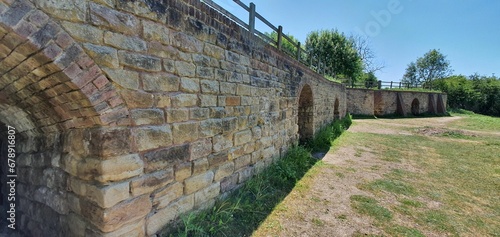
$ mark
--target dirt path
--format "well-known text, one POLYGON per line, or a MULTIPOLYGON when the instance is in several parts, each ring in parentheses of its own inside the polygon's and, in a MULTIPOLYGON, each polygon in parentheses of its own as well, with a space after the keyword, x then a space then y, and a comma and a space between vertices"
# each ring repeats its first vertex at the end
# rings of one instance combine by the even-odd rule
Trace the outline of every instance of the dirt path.
MULTIPOLYGON (((368 216, 359 214, 352 209, 350 199, 351 195, 372 195, 358 188, 359 184, 382 178, 387 173, 394 169, 402 169, 418 173, 417 169, 409 162, 394 162, 384 161, 375 157, 376 153, 369 148, 352 145, 344 145, 335 151, 327 153, 323 159, 324 167, 319 168, 317 172, 303 179, 304 187, 294 189, 252 236, 351 236, 384 235, 383 231, 373 224, 373 220, 368 216)), ((348 132, 355 133, 393 134, 410 135, 417 133, 419 128, 427 127, 433 129, 444 128, 446 124, 461 118, 459 117, 442 117, 438 118, 398 119, 364 120, 356 120, 348 132)), ((396 217, 398 223, 409 225, 403 217, 396 217)), ((435 233, 428 232, 424 230, 423 234, 427 236, 439 236, 435 233)), ((439 203, 427 203, 428 206, 439 205, 439 203)))

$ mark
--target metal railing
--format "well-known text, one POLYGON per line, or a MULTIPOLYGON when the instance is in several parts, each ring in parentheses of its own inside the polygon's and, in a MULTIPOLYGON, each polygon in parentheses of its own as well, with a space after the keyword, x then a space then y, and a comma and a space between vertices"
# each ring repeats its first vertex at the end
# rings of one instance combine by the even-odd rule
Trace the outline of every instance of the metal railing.
POLYGON ((259 37, 265 41, 276 47, 281 51, 289 55, 295 59, 318 73, 323 75, 331 70, 327 69, 320 59, 316 55, 311 55, 302 48, 300 42, 296 42, 285 34, 283 34, 283 28, 280 24, 277 28, 256 11, 256 5, 250 2, 249 6, 246 5, 239 0, 232 0, 238 5, 248 12, 249 15, 248 24, 235 16, 231 13, 215 3, 211 0, 201 0, 206 5, 224 15, 234 22, 250 32, 251 34, 259 37), (267 35, 259 31, 255 27, 255 22, 257 18, 259 20, 277 33, 277 41, 267 35), (295 52, 289 52, 283 48, 283 39, 287 40, 292 45, 295 47, 295 52))
POLYGON ((433 90, 432 83, 418 83, 418 84, 402 82, 398 81, 397 82, 393 81, 380 81, 382 80, 376 81, 356 82, 352 82, 354 81, 347 79, 341 80, 342 81, 340 82, 344 84, 349 88, 356 88, 379 89, 416 89, 433 90))

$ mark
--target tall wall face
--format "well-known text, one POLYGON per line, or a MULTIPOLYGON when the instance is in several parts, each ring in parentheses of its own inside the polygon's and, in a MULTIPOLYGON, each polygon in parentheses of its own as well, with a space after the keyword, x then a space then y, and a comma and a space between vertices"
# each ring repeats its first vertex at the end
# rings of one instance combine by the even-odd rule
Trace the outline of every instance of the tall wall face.
POLYGON ((430 114, 444 114, 446 111, 446 103, 447 95, 443 93, 425 92, 399 91, 361 89, 346 89, 348 113, 359 115, 373 115, 377 116, 398 115, 405 116, 409 115, 430 114))
MULTIPOLYGON (((34 121, 30 131, 36 131, 39 142, 49 138, 50 153, 38 155, 38 150, 27 150, 23 156, 20 198, 20 224, 24 234, 50 233, 54 236, 152 236, 182 213, 212 205, 217 197, 236 188, 254 174, 285 154, 287 149, 298 142, 300 133, 309 136, 336 117, 344 117, 346 112, 346 95, 344 86, 330 82, 246 32, 234 23, 197 0, 138 1, 114 0, 34 1, 0 1, 2 39, 18 38, 28 42, 25 48, 44 53, 34 60, 39 63, 28 76, 2 77, 1 92, 7 95, 34 95, 4 100, 0 93, 0 105, 19 106, 22 113, 6 114, 2 122, 21 121, 24 115, 34 121), (302 108, 298 99, 309 89, 309 95, 303 98, 302 108), (43 219, 44 213, 50 213, 51 222, 43 219), (38 173, 45 175, 36 179, 38 173)), ((8 56, 12 50, 29 58, 35 54, 12 44, 12 40, 3 42, 1 71, 9 71, 6 65, 17 67, 8 56)), ((29 140, 19 142, 29 146, 29 140)))

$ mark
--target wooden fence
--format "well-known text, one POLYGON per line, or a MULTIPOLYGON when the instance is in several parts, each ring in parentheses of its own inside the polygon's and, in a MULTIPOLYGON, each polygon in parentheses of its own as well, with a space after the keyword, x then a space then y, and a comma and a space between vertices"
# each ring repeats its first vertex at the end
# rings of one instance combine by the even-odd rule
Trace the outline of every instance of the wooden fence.
POLYGON ((318 73, 323 75, 332 71, 324 65, 320 58, 314 55, 311 55, 303 49, 300 42, 295 42, 285 34, 283 34, 283 28, 280 24, 277 28, 256 11, 256 5, 250 2, 249 6, 246 5, 239 0, 232 0, 249 13, 249 18, 248 23, 241 20, 225 9, 215 3, 211 0, 200 0, 208 6, 224 15, 234 22, 250 32, 250 33, 259 37, 270 44, 275 46, 281 51, 289 55, 310 68, 318 73), (257 18, 259 20, 277 33, 277 41, 267 35, 255 29, 255 22, 257 18), (286 40, 295 47, 295 53, 285 50, 283 46, 283 40, 286 40))
POLYGON ((432 90, 432 83, 427 84, 425 83, 420 83, 416 84, 403 82, 397 81, 399 82, 391 81, 380 81, 382 80, 377 81, 355 82, 349 79, 345 79, 340 82, 344 84, 349 88, 356 88, 379 89, 419 89, 432 90))

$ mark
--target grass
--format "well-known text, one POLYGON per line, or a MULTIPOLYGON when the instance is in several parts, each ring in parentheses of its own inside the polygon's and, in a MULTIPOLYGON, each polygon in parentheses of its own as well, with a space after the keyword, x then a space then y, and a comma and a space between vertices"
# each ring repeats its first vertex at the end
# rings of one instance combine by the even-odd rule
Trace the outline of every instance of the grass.
POLYGON ((379 205, 377 200, 373 198, 367 196, 361 195, 352 195, 350 198, 351 202, 351 206, 358 212, 362 214, 366 214, 372 217, 376 220, 380 222, 385 222, 390 221, 393 217, 392 213, 388 209, 384 207, 379 205))
MULTIPOLYGON (((499 193, 500 161, 500 144, 498 135, 493 134, 475 137, 468 136, 461 133, 450 132, 444 134, 438 138, 420 135, 408 136, 359 133, 352 136, 349 142, 368 144, 378 143, 379 148, 378 159, 389 162, 402 163, 411 163, 420 170, 419 174, 402 169, 394 169, 383 177, 360 185, 362 189, 374 194, 376 200, 383 200, 390 196, 396 196, 398 202, 386 207, 389 211, 404 216, 418 225, 423 230, 429 230, 443 235, 460 236, 500 236, 500 197, 499 193), (471 141, 458 141, 454 138, 466 138, 471 141), (362 137, 364 142, 358 142, 362 137)), ((454 116, 459 116, 463 118, 451 123, 449 127, 480 131, 500 132, 500 118, 461 112, 450 112, 454 116)), ((390 236, 423 236, 421 230, 400 226, 390 220, 379 223, 390 236)), ((373 207, 364 206, 366 215, 373 216, 373 207)), ((375 204, 372 199, 368 203, 375 204)), ((356 208, 360 208, 358 203, 356 208)))
MULTIPOLYGON (((225 199, 217 201, 212 209, 189 213, 181 218, 181 222, 175 231, 169 235, 172 236, 249 236, 273 210, 287 211, 286 206, 279 204, 293 188, 307 190, 307 186, 295 185, 317 161, 311 156, 311 152, 322 151, 326 146, 330 147, 333 140, 339 136, 352 122, 350 116, 334 122, 319 132, 316 138, 308 142, 305 147, 297 146, 290 149, 285 156, 246 182, 242 187, 231 194, 225 199)), ((311 221, 315 226, 323 226, 325 222, 316 218, 311 221)), ((271 228, 279 228, 275 222, 269 222, 265 225, 271 228)), ((319 198, 311 199, 317 203, 323 203, 319 198)), ((314 175, 313 171, 306 175, 314 175)), ((317 166, 322 166, 320 161, 317 166)))

